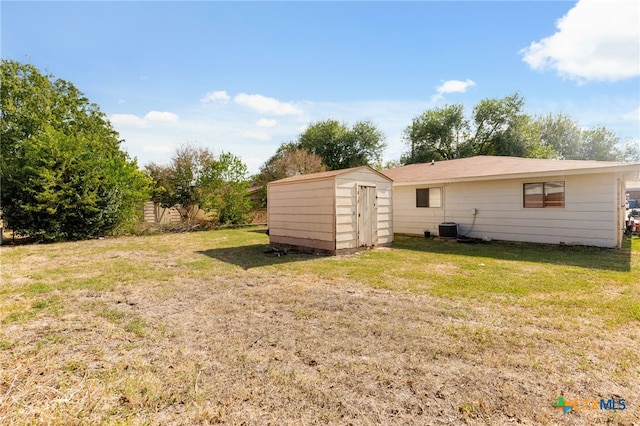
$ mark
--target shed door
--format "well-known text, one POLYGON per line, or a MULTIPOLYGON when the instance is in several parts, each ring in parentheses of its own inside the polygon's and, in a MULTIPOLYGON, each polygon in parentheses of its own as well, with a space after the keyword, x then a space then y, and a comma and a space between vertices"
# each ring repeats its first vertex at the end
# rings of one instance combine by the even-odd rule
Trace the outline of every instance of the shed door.
POLYGON ((376 187, 370 186, 358 186, 358 195, 357 206, 358 216, 357 220, 358 238, 358 247, 366 246, 367 247, 376 245, 377 239, 377 194, 376 187))

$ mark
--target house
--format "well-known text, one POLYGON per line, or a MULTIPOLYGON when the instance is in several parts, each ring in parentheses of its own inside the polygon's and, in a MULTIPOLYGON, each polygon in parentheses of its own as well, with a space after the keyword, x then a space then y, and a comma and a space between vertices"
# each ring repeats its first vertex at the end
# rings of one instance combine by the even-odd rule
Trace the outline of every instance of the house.
POLYGON ((335 254, 346 253, 369 247, 390 245, 393 240, 392 211, 392 183, 391 179, 367 166, 290 177, 269 183, 267 188, 268 192, 267 219, 270 243, 274 248, 293 248, 309 251, 335 254))
POLYGON ((438 236, 442 223, 457 224, 457 235, 475 238, 558 244, 576 244, 606 247, 620 247, 623 237, 626 182, 640 180, 640 163, 628 163, 534 159, 488 156, 467 158, 410 165, 382 171, 393 180, 393 215, 394 233, 423 235, 424 230, 438 236))

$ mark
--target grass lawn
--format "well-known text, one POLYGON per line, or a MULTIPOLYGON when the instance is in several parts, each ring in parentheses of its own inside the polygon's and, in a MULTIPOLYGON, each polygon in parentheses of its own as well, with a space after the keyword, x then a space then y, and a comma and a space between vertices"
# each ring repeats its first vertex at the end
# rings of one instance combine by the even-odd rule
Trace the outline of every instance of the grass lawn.
POLYGON ((640 239, 635 237, 619 250, 491 242, 466 244, 397 235, 393 248, 368 251, 344 257, 268 253, 268 238, 261 228, 97 240, 71 243, 0 247, 0 424, 132 424, 357 424, 640 424, 640 239), (625 410, 588 409, 592 401, 625 399, 625 410), (560 396, 577 403, 568 414, 553 406, 560 396))

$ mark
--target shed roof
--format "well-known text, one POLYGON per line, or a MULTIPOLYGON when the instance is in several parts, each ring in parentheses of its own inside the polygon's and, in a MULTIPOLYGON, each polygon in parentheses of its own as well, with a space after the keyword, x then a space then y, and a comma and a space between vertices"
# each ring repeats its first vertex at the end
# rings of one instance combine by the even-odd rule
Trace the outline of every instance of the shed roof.
POLYGON ((349 173, 354 171, 363 169, 374 173, 388 180, 391 180, 391 178, 383 173, 379 172, 368 166, 360 166, 346 169, 334 170, 294 176, 286 178, 271 182, 267 185, 282 184, 307 181, 328 179, 336 177, 340 175, 349 173))
POLYGON ((404 185, 432 182, 436 183, 443 182, 503 179, 531 176, 558 175, 616 172, 636 172, 636 178, 640 171, 640 163, 631 163, 575 160, 556 160, 498 156, 477 156, 473 157, 427 163, 414 164, 382 171, 386 175, 393 179, 395 185, 404 185))

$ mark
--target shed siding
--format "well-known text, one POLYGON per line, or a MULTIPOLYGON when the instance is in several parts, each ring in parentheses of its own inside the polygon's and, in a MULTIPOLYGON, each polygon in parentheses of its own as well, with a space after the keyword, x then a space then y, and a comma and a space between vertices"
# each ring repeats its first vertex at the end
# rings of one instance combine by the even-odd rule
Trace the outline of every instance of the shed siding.
POLYGON ((313 239, 298 238, 280 235, 274 236, 270 235, 270 244, 288 247, 293 247, 297 249, 304 248, 311 249, 308 251, 320 251, 334 253, 335 251, 335 243, 332 241, 325 241, 313 239))
POLYGON ((272 243, 313 248, 330 251, 335 250, 335 236, 334 232, 335 222, 334 189, 334 178, 317 181, 305 181, 269 186, 268 191, 268 224, 270 240, 272 243))
POLYGON ((388 244, 393 241, 391 206, 392 183, 384 177, 366 170, 357 170, 336 177, 336 250, 358 249, 357 228, 357 186, 369 186, 376 187, 377 204, 377 245, 388 244))
POLYGON ((494 239, 558 244, 560 243, 593 245, 605 247, 616 247, 618 239, 617 218, 617 179, 622 177, 615 174, 594 174, 590 175, 554 176, 532 179, 510 179, 490 181, 449 183, 443 186, 443 208, 415 208, 415 188, 426 186, 396 187, 394 191, 395 210, 394 219, 396 233, 421 234, 426 229, 437 234, 438 224, 444 221, 458 222, 460 234, 475 238, 488 237, 494 239), (565 208, 523 208, 523 183, 565 181, 565 208), (471 208, 476 208, 478 212, 474 224, 471 208))

